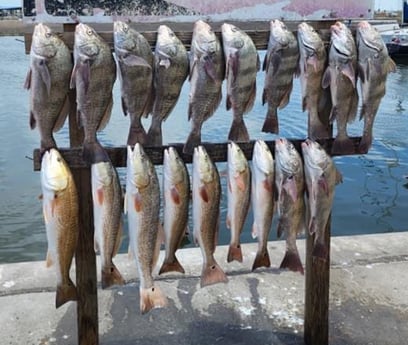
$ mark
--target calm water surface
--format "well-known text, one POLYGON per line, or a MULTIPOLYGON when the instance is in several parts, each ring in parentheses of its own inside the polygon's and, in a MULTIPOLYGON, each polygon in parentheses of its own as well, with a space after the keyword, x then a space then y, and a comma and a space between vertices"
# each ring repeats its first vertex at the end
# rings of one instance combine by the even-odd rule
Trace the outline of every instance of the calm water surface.
MULTIPOLYGON (((332 220, 332 232, 334 236, 401 231, 407 231, 408 209, 408 149, 408 95, 408 64, 398 63, 397 72, 390 74, 387 83, 387 93, 383 100, 375 123, 374 134, 375 140, 369 154, 335 158, 336 163, 343 176, 344 182, 336 188, 332 220)), ((25 53, 22 38, 10 37, 0 37, 0 197, 0 263, 44 259, 46 251, 46 239, 40 200, 40 173, 33 171, 31 158, 33 149, 39 146, 39 136, 36 130, 32 132, 29 127, 28 93, 23 86, 30 58, 25 53)), ((295 79, 294 88, 289 105, 279 113, 281 136, 291 138, 306 138, 306 115, 302 113, 299 81, 295 79)), ((190 127, 187 118, 187 103, 189 86, 185 83, 180 101, 163 127, 164 143, 185 142, 190 127)), ((104 144, 110 146, 125 145, 129 122, 122 114, 118 83, 114 89, 114 107, 110 123, 99 136, 104 144)), ((225 97, 217 112, 203 127, 203 141, 221 142, 228 136, 232 113, 225 111, 225 97)), ((261 103, 264 73, 259 71, 257 99, 254 108, 245 120, 252 139, 274 140, 276 136, 259 132, 267 109, 261 103)), ((226 210, 225 177, 222 177, 223 195, 221 214, 220 244, 229 243, 229 233, 225 226, 226 210)), ((68 147, 68 132, 65 126, 55 137, 60 147, 68 147)), ((243 242, 253 241, 250 234, 252 218, 250 213, 242 238, 243 242)), ((357 121, 350 126, 350 135, 361 135, 362 123, 357 121)), ((276 239, 276 219, 270 235, 271 240, 276 239)), ((123 168, 118 170, 124 185, 125 172, 123 168)), ((120 251, 125 251, 127 247, 126 234, 120 251)), ((220 172, 224 171, 226 167, 225 163, 218 165, 220 172)), ((157 169, 161 177, 161 167, 157 169)))

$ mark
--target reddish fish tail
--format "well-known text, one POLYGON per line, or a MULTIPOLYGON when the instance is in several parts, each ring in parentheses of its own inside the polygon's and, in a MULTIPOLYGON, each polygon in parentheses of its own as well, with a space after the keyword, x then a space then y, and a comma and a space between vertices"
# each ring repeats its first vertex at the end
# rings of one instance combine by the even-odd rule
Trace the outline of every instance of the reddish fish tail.
POLYGON ((333 143, 332 150, 331 154, 350 154, 354 153, 354 144, 352 140, 349 137, 341 138, 336 137, 333 143))
POLYGON ((140 310, 143 315, 152 309, 157 308, 162 308, 166 306, 167 306, 167 299, 159 287, 153 287, 145 289, 141 288, 140 291, 140 310))
POLYGON ((323 243, 315 241, 312 253, 312 256, 320 259, 326 261, 328 257, 328 250, 327 245, 326 245, 323 243))
POLYGON ((62 284, 57 286, 56 294, 56 298, 55 302, 56 308, 58 308, 64 304, 69 301, 76 301, 78 298, 78 296, 76 288, 70 278, 68 282, 69 283, 62 284))
POLYGON ((228 279, 224 272, 218 264, 214 262, 212 265, 208 265, 204 267, 202 272, 201 279, 201 287, 212 285, 218 283, 224 283, 228 282, 228 279))
POLYGON ((159 272, 159 275, 170 272, 179 272, 184 274, 185 272, 184 268, 182 266, 176 257, 174 257, 174 260, 170 260, 164 261, 162 266, 159 272))
POLYGON ((229 132, 228 139, 235 142, 247 142, 250 140, 248 132, 245 124, 243 118, 237 119, 234 118, 229 132))
POLYGON ((295 272, 299 272, 303 275, 304 275, 304 271, 302 263, 297 250, 293 252, 294 251, 289 251, 287 250, 283 259, 280 265, 280 269, 288 269, 291 271, 295 272))
POLYGON ((102 289, 108 288, 109 287, 113 285, 124 285, 125 281, 121 274, 115 265, 112 262, 112 265, 102 270, 101 275, 101 281, 102 289))
POLYGON ((183 153, 192 155, 194 151, 194 148, 200 145, 201 143, 201 132, 200 132, 193 130, 192 130, 189 135, 185 144, 183 148, 183 153))
POLYGON ((231 245, 230 244, 227 258, 227 262, 231 262, 235 260, 239 262, 243 262, 243 258, 241 246, 240 244, 237 245, 231 245))
POLYGON ((269 267, 271 266, 269 254, 267 248, 265 251, 257 253, 252 267, 252 271, 253 271, 258 268, 263 267, 269 267))
POLYGON ((372 144, 372 135, 367 133, 364 133, 361 140, 358 148, 358 152, 362 154, 366 154, 369 150, 372 144))
POLYGON ((162 131, 161 122, 158 122, 153 120, 147 134, 147 146, 153 146, 157 147, 158 146, 162 146, 162 131))
POLYGON ((145 130, 141 124, 139 124, 141 125, 136 127, 132 125, 129 129, 128 137, 127 141, 127 145, 129 145, 133 147, 136 143, 139 143, 144 146, 147 142, 147 135, 145 130))
POLYGON ((279 127, 278 120, 277 111, 276 107, 268 107, 268 109, 264 123, 262 128, 262 132, 269 133, 278 134, 279 132, 279 127))

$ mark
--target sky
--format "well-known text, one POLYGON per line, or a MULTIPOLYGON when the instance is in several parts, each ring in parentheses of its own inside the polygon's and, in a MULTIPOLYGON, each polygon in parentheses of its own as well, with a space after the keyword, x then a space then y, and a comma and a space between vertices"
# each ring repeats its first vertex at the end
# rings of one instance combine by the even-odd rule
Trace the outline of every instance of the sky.
POLYGON ((402 10, 402 6, 403 0, 375 0, 374 2, 375 6, 375 10, 379 10, 394 11, 402 10))

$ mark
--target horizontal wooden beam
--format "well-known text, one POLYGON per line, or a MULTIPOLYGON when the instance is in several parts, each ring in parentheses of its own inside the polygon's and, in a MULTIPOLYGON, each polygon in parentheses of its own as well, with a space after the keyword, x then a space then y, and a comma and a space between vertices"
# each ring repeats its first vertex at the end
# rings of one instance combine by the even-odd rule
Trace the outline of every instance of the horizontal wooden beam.
MULTIPOLYGON (((159 165, 163 164, 163 152, 165 148, 172 146, 176 149, 185 163, 192 163, 192 155, 182 153, 184 143, 176 143, 165 146, 155 147, 145 147, 144 149, 154 164, 159 165)), ((84 168, 86 165, 82 157, 82 147, 76 148, 60 148, 59 150, 69 166, 72 168, 84 168)), ((227 161, 227 148, 228 142, 222 143, 201 143, 203 145, 214 162, 223 162, 227 161)), ((126 146, 120 147, 105 147, 106 150, 112 162, 115 167, 126 167, 127 151, 126 146)), ((238 143, 248 160, 252 160, 252 154, 255 141, 238 143)), ((39 171, 41 167, 40 149, 35 149, 33 153, 33 162, 35 171, 39 171)), ((327 152, 331 152, 334 139, 323 139, 317 140, 327 152)), ((357 149, 362 137, 353 137, 352 140, 354 144, 354 151, 350 153, 340 154, 335 155, 345 155, 364 154, 357 149)), ((305 140, 301 139, 289 139, 295 146, 301 153, 301 143, 305 140)), ((273 153, 276 141, 265 141, 273 153)))
MULTIPOLYGON (((169 26, 188 49, 190 48, 194 22, 186 23, 175 22, 133 23, 128 24, 136 30, 144 35, 153 49, 155 45, 157 36, 157 28, 161 25, 165 25, 169 26)), ((227 21, 234 25, 247 32, 254 42, 258 50, 266 50, 268 41, 270 29, 269 28, 269 21, 227 21)), ((64 41, 72 51, 73 48, 75 24, 70 23, 68 24, 50 24, 50 26, 56 33, 60 33, 64 41)), ((107 43, 113 48, 113 23, 97 23, 90 24, 107 43)), ((328 40, 330 27, 335 21, 331 19, 332 20, 310 21, 307 22, 323 35, 322 36, 328 40)), ((27 55, 30 50, 34 25, 29 23, 25 30, 25 46, 27 55)), ((218 37, 221 38, 221 26, 224 22, 211 22, 209 23, 218 37)), ((300 21, 284 21, 290 31, 296 32, 300 21)))

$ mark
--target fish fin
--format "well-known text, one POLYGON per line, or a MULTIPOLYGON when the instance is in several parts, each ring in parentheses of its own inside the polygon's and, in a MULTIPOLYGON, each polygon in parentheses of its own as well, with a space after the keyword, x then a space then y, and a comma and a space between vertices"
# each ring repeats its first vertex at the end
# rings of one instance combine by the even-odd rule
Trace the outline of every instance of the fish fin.
POLYGON ((46 261, 46 266, 47 268, 51 267, 54 263, 53 260, 52 255, 49 250, 48 252, 47 250, 46 261))
POLYGON ((244 191, 247 189, 246 186, 246 184, 242 175, 240 173, 239 175, 235 177, 235 179, 237 186, 239 190, 244 191))
POLYGON ((158 225, 156 241, 154 250, 153 255, 152 269, 154 269, 156 266, 157 265, 160 253, 161 245, 164 243, 165 237, 164 229, 161 223, 158 224, 158 225))
MULTIPOLYGON (((356 76, 355 70, 350 61, 349 63, 345 65, 345 66, 341 71, 341 73, 349 79, 353 86, 354 89, 356 86, 356 81, 355 74, 356 76)), ((369 80, 369 76, 367 76, 368 78, 369 80)))
POLYGON ((96 201, 98 205, 103 205, 104 201, 104 189, 102 188, 97 188, 95 197, 95 201, 96 201))
POLYGON ((159 276, 160 275, 164 273, 173 272, 185 273, 185 271, 184 269, 176 257, 175 256, 173 261, 168 260, 167 262, 166 259, 163 263, 159 272, 159 276))
POLYGON ((331 154, 335 155, 338 154, 353 154, 354 152, 354 143, 349 137, 341 138, 336 137, 333 143, 331 154))
POLYGON ((315 241, 313 248, 312 255, 312 256, 323 260, 327 260, 328 256, 328 250, 327 246, 319 241, 315 241))
POLYGON ((121 59, 126 66, 133 67, 144 67, 149 69, 153 69, 152 68, 148 62, 146 60, 139 56, 135 55, 127 55, 127 56, 121 59))
POLYGON ((247 142, 250 140, 248 131, 244 121, 242 117, 238 119, 235 116, 234 118, 228 135, 228 139, 235 142, 247 142))
MULTIPOLYGON (((87 61, 78 63, 76 71, 76 74, 80 73, 84 84, 85 93, 87 93, 89 88, 90 80, 90 74, 91 66, 90 68, 90 63, 87 59, 87 61)), ((77 78, 77 76, 74 77, 77 78)))
POLYGON ((124 285, 125 281, 121 274, 115 265, 112 263, 110 267, 107 267, 107 269, 103 269, 101 273, 101 283, 102 289, 105 289, 111 286, 116 285, 124 285))
POLYGON ((292 92, 293 84, 292 82, 289 87, 287 89, 279 104, 279 109, 282 109, 286 107, 289 102, 291 93, 292 92))
POLYGON ((268 106, 268 110, 266 115, 262 129, 262 132, 278 134, 279 132, 279 125, 278 121, 277 108, 274 106, 268 106))
POLYGON ((36 128, 36 120, 34 115, 32 111, 30 111, 29 121, 30 129, 32 130, 36 128))
POLYGON ((289 269, 289 270, 294 272, 298 272, 304 275, 304 270, 299 254, 297 250, 293 251, 289 251, 287 250, 283 259, 280 265, 280 269, 289 269))
POLYGON ((76 76, 78 68, 78 63, 75 63, 72 70, 71 74, 70 83, 70 89, 74 89, 76 86, 76 76))
POLYGON ((45 60, 41 59, 40 59, 38 71, 39 71, 39 74, 42 81, 45 85, 47 92, 48 95, 50 95, 51 87, 51 76, 47 65, 45 60))
POLYGON ((211 265, 207 265, 203 268, 201 276, 201 287, 203 287, 211 285, 218 283, 224 283, 228 282, 228 279, 221 267, 215 262, 211 265))
POLYGON ((161 58, 159 62, 159 66, 162 66, 166 68, 167 70, 171 65, 171 60, 168 58, 161 58))
POLYGON ((357 67, 357 69, 358 75, 362 83, 364 83, 367 79, 366 74, 364 70, 364 66, 362 64, 358 64, 357 67))
POLYGON ((216 73, 216 69, 213 61, 212 58, 208 57, 205 60, 204 65, 204 69, 207 75, 215 82, 216 82, 217 78, 216 73))
POLYGON ((327 67, 323 75, 322 82, 322 88, 325 89, 329 87, 331 82, 331 76, 330 67, 327 67))
POLYGON ((100 131, 104 129, 109 121, 109 118, 110 120, 113 105, 113 101, 112 96, 105 110, 104 115, 97 129, 97 131, 100 131))
POLYGON ((244 114, 248 113, 253 107, 255 101, 256 95, 256 81, 254 81, 252 85, 252 88, 247 102, 244 108, 244 114))
POLYGON ((320 178, 318 180, 318 186, 323 190, 326 195, 327 196, 328 196, 330 191, 329 188, 327 181, 327 180, 324 176, 320 176, 320 178))
POLYGON ((175 186, 170 189, 171 197, 173 201, 176 205, 180 205, 181 203, 180 194, 176 186, 175 186))
POLYGON ((238 75, 239 71, 240 60, 239 57, 239 52, 238 49, 235 53, 231 54, 230 53, 230 58, 229 60, 231 64, 232 78, 233 81, 235 81, 238 75))
POLYGON ((45 224, 48 224, 49 222, 52 217, 51 211, 49 206, 48 203, 46 204, 43 203, 43 216, 45 224))
POLYGON ((256 239, 258 236, 258 232, 257 227, 255 223, 253 223, 251 231, 251 235, 253 239, 256 239))
POLYGON ((24 84, 23 88, 29 90, 31 86, 32 69, 30 68, 27 73, 24 84))
POLYGON ((208 192, 206 186, 201 186, 199 190, 200 197, 201 197, 204 202, 208 203, 209 201, 209 197, 208 192))
POLYGON ((166 296, 165 296, 160 288, 156 286, 157 287, 146 288, 148 289, 140 288, 140 310, 143 315, 152 309, 157 308, 162 308, 167 306, 168 302, 166 296))
POLYGON ((227 257, 227 262, 230 262, 235 260, 242 263, 243 259, 241 245, 239 244, 235 246, 230 244, 227 257))
POLYGON ((101 252, 100 250, 100 246, 96 236, 94 236, 94 249, 95 253, 101 252))
POLYGON ((283 185, 284 190, 286 191, 291 198, 293 202, 296 202, 298 195, 298 193, 295 179, 292 177, 287 179, 286 179, 283 185))
POLYGON ((70 109, 70 104, 68 94, 65 98, 65 99, 53 128, 53 132, 57 132, 58 131, 62 128, 69 113, 70 109))
POLYGON ((272 182, 268 179, 266 179, 262 181, 262 185, 264 189, 265 189, 269 192, 272 193, 273 191, 273 182, 272 182))
POLYGON ((396 72, 397 68, 395 63, 389 56, 385 64, 386 68, 386 72, 388 73, 392 72, 396 72))
POLYGON ((336 185, 342 183, 343 181, 343 177, 340 171, 336 168, 336 176, 335 183, 336 185))
POLYGON ((271 266, 269 254, 267 248, 265 252, 257 252, 252 268, 252 272, 253 271, 258 268, 263 267, 269 267, 271 266))
POLYGON ((136 193, 136 194, 133 201, 134 202, 133 206, 136 212, 140 213, 142 210, 143 205, 142 200, 141 194, 140 193, 136 193))
POLYGON ((307 64, 311 65, 313 68, 314 72, 317 72, 318 59, 316 55, 313 55, 307 58, 307 64))
POLYGON ((57 286, 55 304, 56 308, 58 308, 64 304, 69 301, 76 301, 78 298, 78 296, 76 288, 70 278, 67 284, 62 284, 57 286))
POLYGON ((358 103, 359 99, 357 91, 357 89, 354 89, 354 92, 351 99, 351 103, 347 119, 347 123, 352 123, 355 119, 357 115, 358 109, 358 103))
POLYGON ((194 148, 200 145, 201 143, 201 132, 199 131, 192 130, 189 135, 183 147, 183 153, 187 154, 192 155, 194 151, 194 148))

